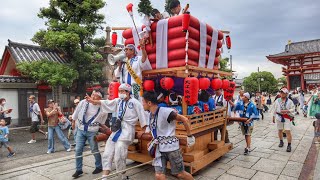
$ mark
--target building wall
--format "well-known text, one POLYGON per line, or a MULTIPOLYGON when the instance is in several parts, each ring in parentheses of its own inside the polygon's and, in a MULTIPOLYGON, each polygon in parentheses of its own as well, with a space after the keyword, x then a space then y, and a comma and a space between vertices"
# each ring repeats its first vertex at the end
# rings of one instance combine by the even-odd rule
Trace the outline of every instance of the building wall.
POLYGON ((13 110, 10 114, 10 115, 12 119, 12 124, 18 124, 18 114, 19 110, 18 105, 19 105, 18 100, 18 91, 15 89, 0 89, 0 98, 5 98, 6 100, 6 104, 5 106, 7 109, 12 108, 13 110))

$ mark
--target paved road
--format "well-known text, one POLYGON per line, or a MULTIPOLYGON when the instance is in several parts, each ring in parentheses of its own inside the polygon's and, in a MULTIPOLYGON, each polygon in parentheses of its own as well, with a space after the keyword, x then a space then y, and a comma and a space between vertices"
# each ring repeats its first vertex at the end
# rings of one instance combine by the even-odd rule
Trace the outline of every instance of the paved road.
MULTIPOLYGON (((270 115, 266 113, 266 118, 255 123, 254 132, 252 136, 252 144, 253 150, 249 156, 244 156, 243 153, 245 142, 238 125, 234 124, 228 127, 231 141, 234 145, 234 149, 229 152, 218 161, 213 162, 208 166, 200 171, 195 175, 195 179, 199 180, 213 180, 211 179, 228 180, 236 179, 271 180, 275 179, 286 180, 298 180, 313 140, 313 134, 312 119, 296 116, 297 124, 293 129, 292 153, 288 153, 285 148, 279 148, 276 127, 271 121, 270 115)), ((31 146, 26 144, 30 137, 24 137, 22 148, 17 152, 32 152, 32 157, 28 159, 28 154, 18 154, 13 160, 13 164, 21 163, 20 168, 13 169, 6 166, 12 162, 10 161, 1 159, 0 168, 3 168, 5 163, 5 168, 10 170, 0 172, 0 179, 72 179, 71 176, 74 172, 74 160, 70 160, 74 154, 61 151, 49 155, 45 154, 46 150, 46 144, 44 140, 37 144, 31 146), (24 166, 26 160, 29 165, 24 166)), ((152 180, 154 175, 154 170, 150 165, 132 170, 127 172, 130 179, 139 180, 143 179, 152 180)), ((92 156, 84 157, 84 170, 85 174, 79 179, 93 179, 101 176, 101 174, 97 175, 90 174, 94 169, 94 159, 92 156)), ((58 144, 57 150, 63 150, 62 146, 58 144)), ((129 166, 133 166, 137 164, 128 161, 129 166)), ((319 153, 319 145, 316 145, 318 151, 319 153)), ((170 176, 169 179, 176 179, 170 176)), ((319 161, 317 167, 320 168, 319 161)), ((15 140, 12 140, 14 146, 15 140)), ((1 153, 4 152, 2 147, 1 153)), ((1 158, 5 157, 1 154, 1 158)))

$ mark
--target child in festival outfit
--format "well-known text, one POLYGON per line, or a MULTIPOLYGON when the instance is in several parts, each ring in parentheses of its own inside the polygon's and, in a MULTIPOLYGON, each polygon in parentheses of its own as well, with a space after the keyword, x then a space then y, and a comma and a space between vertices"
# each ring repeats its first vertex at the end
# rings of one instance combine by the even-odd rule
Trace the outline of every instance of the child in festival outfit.
POLYGON ((308 111, 308 103, 307 105, 306 101, 304 101, 303 110, 302 108, 304 116, 305 117, 307 117, 308 111))
POLYGON ((148 91, 143 94, 143 99, 142 101, 144 110, 149 110, 150 114, 148 116, 150 129, 152 134, 153 138, 152 142, 150 142, 149 147, 156 143, 156 149, 154 153, 155 158, 153 162, 154 167, 156 172, 155 177, 157 179, 165 179, 166 167, 168 160, 170 163, 171 169, 171 173, 176 176, 180 179, 191 180, 193 179, 192 175, 185 171, 183 161, 182 155, 179 148, 179 139, 175 136, 176 122, 177 120, 183 123, 186 129, 188 137, 187 142, 188 146, 192 146, 195 142, 195 138, 191 134, 190 129, 190 125, 186 122, 189 120, 185 117, 176 113, 173 109, 164 107, 159 107, 157 104, 157 96, 155 92, 148 92, 148 91))
POLYGON ((259 113, 256 107, 252 101, 250 100, 251 98, 249 93, 247 92, 243 94, 243 96, 242 101, 238 101, 235 107, 235 111, 243 118, 247 118, 248 120, 245 122, 241 122, 240 125, 242 132, 243 135, 245 135, 246 145, 246 147, 244 151, 244 155, 248 155, 250 153, 251 149, 251 136, 253 129, 254 123, 253 125, 253 120, 255 120, 259 119, 259 113))
POLYGON ((0 122, 0 142, 1 146, 3 146, 8 149, 9 153, 7 157, 12 157, 16 154, 15 153, 12 148, 8 144, 8 140, 9 130, 4 119, 1 119, 0 122))

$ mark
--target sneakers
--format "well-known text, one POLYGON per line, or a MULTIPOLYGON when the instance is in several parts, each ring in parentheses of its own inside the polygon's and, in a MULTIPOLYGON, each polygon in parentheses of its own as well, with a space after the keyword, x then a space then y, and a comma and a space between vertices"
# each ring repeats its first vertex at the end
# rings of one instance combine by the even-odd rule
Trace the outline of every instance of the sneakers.
POLYGON ((9 153, 7 157, 9 158, 15 156, 15 152, 11 152, 13 153, 9 153))
POLYGON ((286 152, 287 150, 287 152, 291 152, 291 145, 288 145, 287 148, 286 152))
POLYGON ((47 154, 50 154, 55 152, 53 151, 49 151, 48 149, 47 154))
POLYGON ((72 150, 71 147, 65 151, 70 152, 72 150))
POLYGON ((70 145, 74 147, 76 146, 76 143, 74 143, 72 144, 70 145))
POLYGON ((283 141, 280 141, 278 148, 279 147, 283 147, 284 145, 283 141))
POLYGON ((79 176, 84 173, 82 172, 84 171, 77 171, 71 176, 75 178, 81 177, 79 176))
POLYGON ((103 169, 97 168, 91 173, 93 174, 97 174, 103 171, 101 170, 103 169))
POLYGON ((250 151, 248 150, 250 149, 246 148, 244 150, 244 155, 248 155, 250 151))
POLYGON ((48 132, 46 132, 45 135, 45 139, 48 139, 48 132))
POLYGON ((31 139, 28 143, 29 144, 36 143, 36 140, 31 139))

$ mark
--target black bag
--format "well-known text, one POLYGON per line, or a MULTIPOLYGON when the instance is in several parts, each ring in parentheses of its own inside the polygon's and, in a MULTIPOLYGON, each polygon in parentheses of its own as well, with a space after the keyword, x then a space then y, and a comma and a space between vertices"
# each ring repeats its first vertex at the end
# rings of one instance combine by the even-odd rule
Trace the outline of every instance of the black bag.
POLYGON ((121 121, 123 121, 117 118, 113 117, 111 121, 110 122, 110 128, 112 132, 115 132, 119 130, 120 128, 121 130, 121 121))
POLYGON ((111 121, 110 126, 111 131, 114 132, 119 131, 117 130, 121 129, 121 122, 126 111, 127 106, 129 102, 128 101, 130 100, 128 100, 122 113, 120 118, 112 117, 111 121))
POLYGON ((38 114, 33 111, 37 116, 38 120, 41 121, 41 117, 40 114, 38 114))
POLYGON ((10 125, 11 123, 11 117, 5 117, 7 118, 2 118, 5 120, 6 124, 6 125, 10 125))

